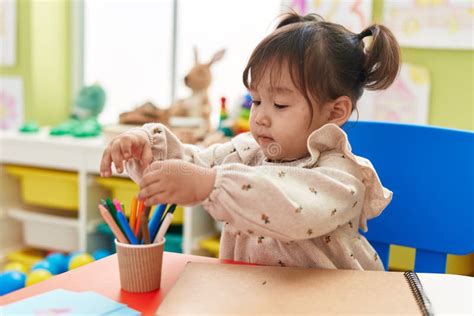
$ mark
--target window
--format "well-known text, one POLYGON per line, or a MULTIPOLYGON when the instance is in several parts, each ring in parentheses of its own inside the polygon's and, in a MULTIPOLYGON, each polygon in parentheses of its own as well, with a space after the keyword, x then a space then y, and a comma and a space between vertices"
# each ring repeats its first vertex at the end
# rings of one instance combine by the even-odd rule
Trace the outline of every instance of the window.
POLYGON ((173 19, 173 0, 142 1, 92 0, 84 0, 84 84, 88 85, 97 82, 103 86, 107 94, 107 104, 100 118, 101 123, 117 123, 119 114, 149 101, 161 107, 168 107, 171 103, 174 90, 177 98, 187 97, 191 92, 184 85, 183 78, 193 65, 193 45, 198 48, 200 60, 204 62, 208 61, 216 51, 225 48, 226 52, 224 58, 212 67, 213 81, 209 91, 210 100, 214 110, 214 124, 217 120, 220 96, 226 96, 230 108, 245 91, 242 81, 242 72, 253 49, 264 36, 272 31, 281 7, 281 0, 242 0, 230 1, 208 0, 182 0, 177 2, 176 69, 172 67, 173 19), (176 72, 175 82, 171 79, 176 72))
POLYGON ((107 102, 99 121, 103 123, 117 123, 119 114, 149 101, 157 105, 167 106, 171 100, 171 71, 173 0, 148 1, 84 0, 84 84, 89 85, 97 82, 102 85, 107 94, 107 102))

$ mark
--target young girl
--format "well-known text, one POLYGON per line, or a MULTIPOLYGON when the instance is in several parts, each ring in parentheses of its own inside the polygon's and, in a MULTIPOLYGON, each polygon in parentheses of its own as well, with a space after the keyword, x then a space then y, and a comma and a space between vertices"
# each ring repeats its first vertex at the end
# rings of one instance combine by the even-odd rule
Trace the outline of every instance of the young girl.
POLYGON ((379 215, 391 200, 392 193, 382 186, 376 173, 369 161, 352 154, 345 132, 340 128, 349 118, 365 88, 374 90, 387 88, 396 77, 399 67, 399 47, 392 33, 382 25, 373 25, 358 34, 352 33, 340 25, 322 21, 318 15, 302 16, 292 13, 285 16, 275 31, 262 40, 253 52, 243 74, 243 81, 253 98, 250 120, 250 133, 238 135, 228 143, 215 145, 203 150, 191 145, 182 144, 163 124, 148 124, 120 135, 109 144, 102 157, 101 176, 110 176, 112 161, 120 174, 123 170, 125 160, 128 173, 140 186, 139 198, 146 199, 146 205, 162 203, 192 204, 201 203, 216 220, 225 222, 222 233, 220 248, 220 258, 267 265, 370 270, 382 270, 383 266, 374 250, 364 237, 359 234, 358 229, 367 230, 367 220, 379 215), (372 36, 372 43, 365 50, 363 39, 372 36))

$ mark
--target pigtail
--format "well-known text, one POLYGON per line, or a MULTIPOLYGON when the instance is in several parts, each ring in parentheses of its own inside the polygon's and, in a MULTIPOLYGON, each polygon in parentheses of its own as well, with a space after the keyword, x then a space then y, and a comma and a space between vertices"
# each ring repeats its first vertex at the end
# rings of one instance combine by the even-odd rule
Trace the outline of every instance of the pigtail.
POLYGON ((365 51, 366 58, 363 68, 364 77, 363 80, 365 87, 370 90, 380 90, 388 88, 394 81, 398 73, 400 65, 400 49, 398 43, 393 34, 389 29, 382 25, 375 24, 363 30, 358 36, 358 38, 361 42, 365 36, 372 36, 372 41, 369 46, 365 51))

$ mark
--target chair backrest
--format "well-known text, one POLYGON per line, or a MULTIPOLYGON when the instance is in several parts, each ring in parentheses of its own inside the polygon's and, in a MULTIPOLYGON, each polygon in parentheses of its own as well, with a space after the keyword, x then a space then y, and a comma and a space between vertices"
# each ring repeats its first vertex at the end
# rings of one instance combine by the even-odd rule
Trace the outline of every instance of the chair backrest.
POLYGON ((394 244, 416 248, 415 271, 445 273, 446 253, 464 255, 474 252, 474 132, 434 127, 378 122, 347 122, 344 128, 348 135, 354 154, 368 158, 373 164, 384 186, 394 192, 392 202, 379 217, 369 221, 367 239, 374 245, 386 267, 388 262, 389 245, 394 244))

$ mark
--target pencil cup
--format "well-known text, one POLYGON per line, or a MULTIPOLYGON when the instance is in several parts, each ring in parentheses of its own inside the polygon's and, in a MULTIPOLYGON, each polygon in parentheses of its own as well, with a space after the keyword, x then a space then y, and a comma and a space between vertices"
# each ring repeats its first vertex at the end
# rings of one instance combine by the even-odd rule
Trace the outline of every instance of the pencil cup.
POLYGON ((115 240, 118 260, 121 286, 124 291, 139 293, 154 291, 159 289, 161 281, 162 262, 165 240, 163 239, 160 243, 144 244, 137 245, 125 244, 115 240))

